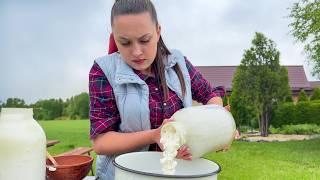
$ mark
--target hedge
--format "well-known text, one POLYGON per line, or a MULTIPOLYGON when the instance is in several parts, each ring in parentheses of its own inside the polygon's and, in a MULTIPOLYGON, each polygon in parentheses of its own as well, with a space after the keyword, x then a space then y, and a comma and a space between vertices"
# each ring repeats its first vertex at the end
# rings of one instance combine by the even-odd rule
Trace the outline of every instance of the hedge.
POLYGON ((308 124, 315 124, 320 125, 320 101, 316 100, 318 101, 312 101, 298 102, 297 104, 291 103, 286 103, 279 105, 277 109, 276 109, 272 118, 270 124, 271 125, 275 127, 280 127, 284 125, 308 124))
POLYGON ((319 125, 311 124, 298 124, 296 125, 285 125, 280 128, 275 128, 271 126, 269 129, 270 133, 275 134, 302 134, 309 135, 316 134, 320 134, 320 127, 319 125))

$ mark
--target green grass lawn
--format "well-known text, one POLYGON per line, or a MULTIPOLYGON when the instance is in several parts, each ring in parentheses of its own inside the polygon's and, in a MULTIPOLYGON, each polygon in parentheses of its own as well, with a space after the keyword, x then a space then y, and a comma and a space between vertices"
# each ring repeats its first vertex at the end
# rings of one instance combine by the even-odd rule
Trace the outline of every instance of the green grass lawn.
POLYGON ((48 148, 49 152, 53 154, 58 154, 74 148, 80 146, 91 146, 91 143, 89 137, 89 121, 87 120, 56 120, 52 121, 39 121, 40 124, 43 128, 46 134, 47 139, 56 139, 60 141, 60 143, 48 148))
POLYGON ((320 139, 313 140, 284 142, 238 142, 234 142, 231 148, 228 152, 216 153, 211 153, 206 156, 206 158, 216 161, 221 165, 222 169, 221 173, 219 177, 221 179, 276 179, 313 180, 320 179, 320 139))
MULTIPOLYGON (((219 179, 268 179, 297 179, 301 180, 320 179, 320 139, 314 139, 314 140, 282 142, 263 143, 261 142, 234 142, 228 152, 214 153, 207 154, 205 157, 216 162, 221 165, 222 169, 221 173, 219 175, 219 179)), ((48 148, 49 152, 52 154, 58 154, 79 146, 91 146, 89 138, 89 120, 68 120, 60 121, 40 121, 40 125, 44 128, 48 139, 57 139, 61 141, 60 143, 48 148)))

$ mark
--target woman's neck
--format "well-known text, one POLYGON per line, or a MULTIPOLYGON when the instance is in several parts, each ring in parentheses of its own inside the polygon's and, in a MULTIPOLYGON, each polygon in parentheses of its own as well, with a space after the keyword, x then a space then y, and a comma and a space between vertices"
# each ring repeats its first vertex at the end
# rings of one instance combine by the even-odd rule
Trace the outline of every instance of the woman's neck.
POLYGON ((154 76, 153 71, 152 73, 152 68, 150 67, 144 70, 141 70, 140 72, 145 75, 150 76, 154 76))

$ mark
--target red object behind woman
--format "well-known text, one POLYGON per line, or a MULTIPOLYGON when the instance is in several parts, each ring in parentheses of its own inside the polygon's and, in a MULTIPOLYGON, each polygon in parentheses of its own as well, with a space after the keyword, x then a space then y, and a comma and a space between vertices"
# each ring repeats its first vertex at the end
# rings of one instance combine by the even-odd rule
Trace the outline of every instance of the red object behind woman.
POLYGON ((109 47, 108 54, 111 54, 118 51, 118 49, 115 42, 114 38, 113 33, 110 34, 109 43, 109 47))

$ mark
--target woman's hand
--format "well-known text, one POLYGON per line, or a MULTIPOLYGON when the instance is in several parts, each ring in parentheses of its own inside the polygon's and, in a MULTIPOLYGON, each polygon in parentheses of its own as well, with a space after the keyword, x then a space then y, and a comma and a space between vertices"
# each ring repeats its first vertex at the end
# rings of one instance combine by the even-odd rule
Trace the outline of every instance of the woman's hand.
POLYGON ((162 150, 163 150, 163 146, 160 142, 161 134, 161 129, 166 123, 171 122, 174 120, 171 118, 169 119, 164 119, 161 125, 161 126, 156 129, 154 129, 154 132, 153 141, 158 144, 158 145, 161 149, 162 150))
MULTIPOLYGON (((231 144, 227 145, 220 150, 216 151, 219 152, 225 152, 229 150, 230 149, 230 145, 231 144)), ((238 132, 237 128, 234 134, 234 139, 237 140, 241 138, 239 131, 238 132)))
POLYGON ((217 152, 226 152, 230 149, 230 145, 227 145, 220 150, 216 151, 217 152))
POLYGON ((231 111, 231 107, 230 104, 226 104, 228 105, 224 106, 225 109, 230 112, 231 111))
MULTIPOLYGON (((164 119, 164 120, 161 125, 161 126, 156 129, 155 129, 153 138, 155 143, 157 143, 159 147, 163 150, 163 146, 160 142, 161 134, 161 128, 167 123, 174 121, 171 117, 170 119, 164 119)), ((178 150, 178 152, 176 158, 186 160, 192 160, 192 156, 189 149, 186 145, 182 145, 178 150)))
POLYGON ((176 158, 186 160, 192 160, 192 156, 190 152, 190 150, 187 145, 182 145, 178 150, 178 152, 176 158))
POLYGON ((221 106, 223 106, 223 102, 221 97, 216 96, 216 97, 211 98, 207 103, 208 104, 215 104, 221 106))

